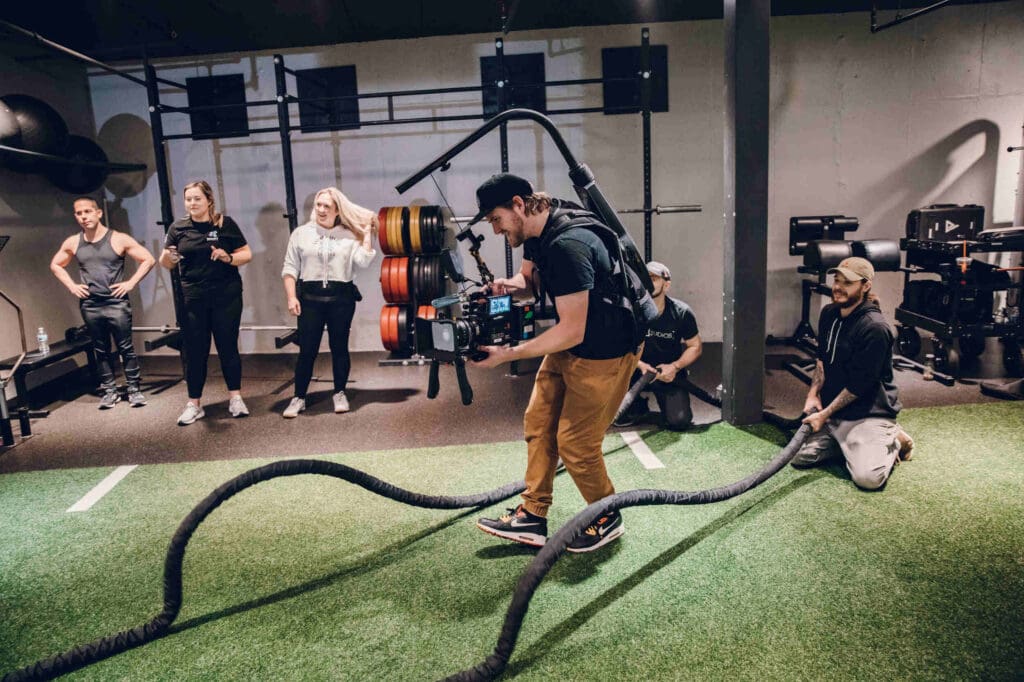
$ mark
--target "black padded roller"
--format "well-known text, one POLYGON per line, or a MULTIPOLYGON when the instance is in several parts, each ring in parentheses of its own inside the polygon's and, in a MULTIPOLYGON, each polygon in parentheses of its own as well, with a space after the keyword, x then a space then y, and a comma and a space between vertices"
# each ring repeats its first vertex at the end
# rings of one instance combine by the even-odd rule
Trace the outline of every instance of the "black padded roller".
POLYGON ((803 263, 805 267, 821 272, 836 266, 844 259, 853 256, 853 246, 851 242, 834 240, 816 240, 808 243, 804 253, 803 263))
POLYGON ((876 271, 899 271, 901 258, 898 240, 880 239, 856 241, 853 242, 853 255, 864 258, 870 262, 876 271))

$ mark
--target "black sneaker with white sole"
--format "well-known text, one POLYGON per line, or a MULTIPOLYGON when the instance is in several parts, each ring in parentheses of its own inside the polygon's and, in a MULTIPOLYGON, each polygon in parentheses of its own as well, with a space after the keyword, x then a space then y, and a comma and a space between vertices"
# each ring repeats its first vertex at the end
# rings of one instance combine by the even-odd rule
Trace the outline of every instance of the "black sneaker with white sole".
POLYGON ((485 532, 498 537, 520 543, 539 547, 545 544, 547 537, 547 522, 546 518, 535 515, 525 510, 521 504, 514 509, 507 509, 508 513, 496 519, 480 518, 476 526, 485 532))
POLYGON ((620 512, 613 511, 599 517, 595 522, 584 529, 567 547, 568 552, 581 553, 597 550, 621 536, 625 530, 620 512))

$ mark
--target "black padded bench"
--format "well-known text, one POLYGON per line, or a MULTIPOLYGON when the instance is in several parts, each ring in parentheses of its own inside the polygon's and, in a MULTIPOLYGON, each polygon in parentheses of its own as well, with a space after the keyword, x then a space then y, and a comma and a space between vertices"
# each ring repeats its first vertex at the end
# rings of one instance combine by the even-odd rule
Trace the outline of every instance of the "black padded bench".
MULTIPOLYGON (((70 342, 63 340, 53 343, 50 348, 50 352, 45 355, 40 355, 35 352, 28 353, 25 357, 14 376, 16 394, 19 406, 28 406, 28 398, 27 377, 32 373, 43 368, 83 352, 86 354, 89 368, 95 380, 98 380, 97 363, 91 339, 87 337, 70 342)), ((0 361, 0 370, 11 370, 18 359, 17 355, 0 361)))

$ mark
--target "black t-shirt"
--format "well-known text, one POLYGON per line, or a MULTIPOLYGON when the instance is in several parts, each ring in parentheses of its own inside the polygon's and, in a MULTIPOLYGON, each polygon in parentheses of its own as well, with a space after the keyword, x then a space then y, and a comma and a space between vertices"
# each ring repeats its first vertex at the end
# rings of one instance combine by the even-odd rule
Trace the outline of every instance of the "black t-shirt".
MULTIPOLYGON (((616 288, 612 276, 612 263, 608 251, 600 237, 586 227, 574 227, 557 236, 544 248, 541 244, 542 236, 524 241, 524 258, 533 262, 540 273, 546 290, 552 299, 557 297, 585 291, 590 292, 584 340, 569 351, 578 357, 590 359, 606 359, 620 357, 634 351, 630 330, 631 320, 624 319, 621 309, 615 309, 601 302, 595 292, 616 288)), ((552 200, 552 214, 556 208, 580 208, 569 202, 552 200)), ((544 232, 552 227, 553 222, 550 217, 544 228, 544 232)))
MULTIPOLYGON (((660 316, 652 322, 648 330, 641 360, 653 366, 677 361, 683 350, 682 345, 684 341, 697 336, 699 332, 695 317, 691 309, 686 303, 674 298, 666 297, 664 310, 660 316)), ((676 376, 685 376, 687 370, 683 369, 676 376)))
POLYGON ((242 282, 238 270, 234 265, 210 259, 210 254, 214 245, 231 254, 248 243, 236 223, 229 216, 224 216, 220 228, 209 222, 195 222, 187 218, 173 223, 166 234, 165 247, 176 246, 182 259, 179 264, 183 288, 186 294, 198 294, 223 287, 229 284, 242 282))

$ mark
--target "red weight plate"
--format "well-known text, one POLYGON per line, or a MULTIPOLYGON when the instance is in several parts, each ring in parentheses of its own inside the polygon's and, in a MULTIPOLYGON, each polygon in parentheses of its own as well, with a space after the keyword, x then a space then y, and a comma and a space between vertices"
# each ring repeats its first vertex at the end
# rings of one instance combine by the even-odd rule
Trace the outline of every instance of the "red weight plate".
POLYGON ((382 207, 378 213, 378 222, 379 226, 378 231, 378 239, 381 250, 385 251, 386 241, 385 229, 387 213, 387 207, 382 207))

